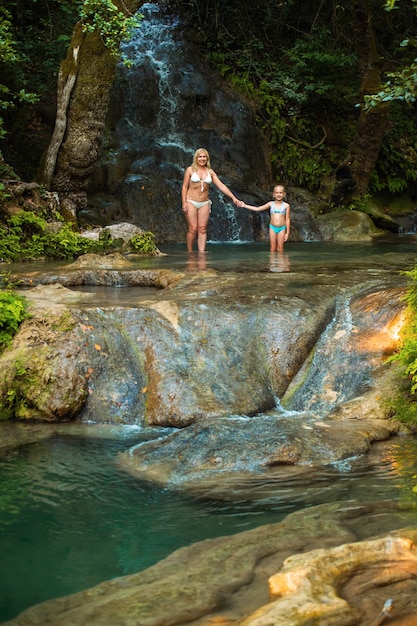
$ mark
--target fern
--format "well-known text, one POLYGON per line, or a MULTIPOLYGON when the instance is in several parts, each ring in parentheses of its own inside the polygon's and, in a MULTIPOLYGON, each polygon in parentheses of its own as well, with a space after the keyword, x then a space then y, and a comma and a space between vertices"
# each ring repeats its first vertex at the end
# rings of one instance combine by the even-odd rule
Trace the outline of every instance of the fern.
POLYGON ((0 351, 4 349, 9 344, 16 333, 21 322, 28 317, 26 299, 10 290, 0 290, 0 351))

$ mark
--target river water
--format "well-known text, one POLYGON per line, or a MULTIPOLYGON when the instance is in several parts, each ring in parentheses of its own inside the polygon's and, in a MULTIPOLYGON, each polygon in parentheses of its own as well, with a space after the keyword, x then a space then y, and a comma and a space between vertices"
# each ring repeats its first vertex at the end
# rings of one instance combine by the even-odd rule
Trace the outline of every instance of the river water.
MULTIPOLYGON (((117 453, 140 441, 156 436, 153 431, 139 426, 68 425, 54 427, 54 434, 38 442, 12 449, 0 451, 0 622, 10 619, 32 604, 90 587, 104 580, 139 571, 150 566, 180 547, 203 539, 232 534, 264 524, 279 521, 290 512, 322 503, 338 501, 359 502, 395 500, 409 505, 417 502, 417 438, 399 437, 375 446, 368 456, 324 468, 308 477, 277 480, 261 485, 247 497, 231 498, 227 501, 191 498, 138 481, 122 472, 116 462, 117 453)), ((284 257, 272 259, 264 244, 210 246, 205 257, 187 255, 182 247, 166 248, 166 256, 134 261, 138 267, 200 271, 199 262, 219 271, 275 271, 291 282, 301 272, 310 276, 312 282, 322 276, 350 274, 353 280, 363 273, 378 277, 398 275, 415 264, 417 247, 413 238, 397 238, 395 242, 381 242, 377 244, 288 244, 284 257)), ((118 305, 129 304, 132 289, 118 289, 118 305)), ((107 291, 98 293, 96 304, 102 306, 114 292, 107 291)), ((381 532, 390 530, 390 515, 381 517, 381 532)), ((31 271, 42 271, 39 265, 31 265, 31 271)))

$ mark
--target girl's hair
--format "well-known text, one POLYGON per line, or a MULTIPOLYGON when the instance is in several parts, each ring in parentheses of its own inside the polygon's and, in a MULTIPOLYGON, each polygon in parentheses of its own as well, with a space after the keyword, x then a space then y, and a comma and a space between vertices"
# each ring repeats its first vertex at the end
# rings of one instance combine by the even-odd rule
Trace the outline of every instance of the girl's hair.
POLYGON ((203 148, 200 148, 195 151, 193 158, 192 167, 192 171, 196 171, 198 167, 197 159, 200 154, 205 154, 207 158, 207 162, 206 167, 211 170, 210 158, 209 154, 207 150, 203 148))
POLYGON ((280 189, 281 187, 284 193, 284 198, 286 195, 286 191, 284 185, 280 184, 276 184, 273 189, 273 193, 275 193, 276 189, 280 187, 280 189))

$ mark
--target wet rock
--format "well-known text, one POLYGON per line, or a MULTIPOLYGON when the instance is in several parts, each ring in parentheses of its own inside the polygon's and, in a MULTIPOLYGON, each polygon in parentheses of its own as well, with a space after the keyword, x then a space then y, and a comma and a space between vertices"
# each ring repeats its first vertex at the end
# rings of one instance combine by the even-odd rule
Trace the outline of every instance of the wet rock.
MULTIPOLYGON (((47 300, 40 298, 31 310, 32 317, 22 323, 19 333, 14 337, 11 347, 4 351, 0 358, 2 373, 0 380, 0 395, 3 418, 14 417, 21 420, 38 421, 64 421, 72 419, 81 409, 87 396, 88 385, 84 370, 83 360, 80 356, 80 347, 81 339, 75 319, 64 305, 55 303, 50 306, 45 306, 47 300)), ((55 286, 54 293, 65 289, 59 286, 55 286)))
POLYGON ((81 231, 80 235, 84 237, 95 241, 99 241, 101 235, 105 230, 108 231, 113 239, 123 239, 123 241, 127 242, 134 236, 145 232, 139 227, 127 222, 122 222, 120 223, 115 223, 110 225, 105 228, 99 227, 81 231))
POLYGON ((387 439, 401 429, 398 422, 374 418, 360 421, 360 425, 352 420, 341 421, 337 420, 321 421, 305 414, 286 419, 278 414, 263 415, 252 418, 233 417, 199 422, 183 430, 172 433, 156 442, 145 442, 124 453, 119 454, 118 461, 121 467, 139 479, 152 481, 160 485, 187 491, 195 495, 221 498, 237 484, 244 482, 247 488, 261 480, 267 481, 283 475, 294 465, 301 474, 312 467, 324 466, 368 452, 372 442, 387 439))
POLYGON ((316 225, 320 232, 323 241, 371 241, 374 237, 384 233, 376 227, 369 216, 358 211, 340 210, 316 217, 316 225))
POLYGON ((82 255, 76 259, 73 263, 66 267, 66 271, 81 268, 94 268, 95 270, 102 269, 116 269, 132 267, 130 261, 120 253, 113 253, 109 255, 89 254, 82 255))
POLYGON ((205 623, 266 624, 304 625, 322 615, 320 624, 370 626, 370 619, 379 613, 387 597, 393 598, 396 617, 410 615, 411 598, 416 596, 415 592, 405 596, 400 584, 407 584, 412 593, 415 579, 417 529, 409 527, 414 511, 399 510, 396 504, 383 502, 360 506, 337 503, 308 508, 288 516, 280 523, 267 525, 229 537, 207 540, 179 550, 146 571, 104 582, 88 590, 34 606, 3 626, 98 626, 104 624, 115 626, 184 624, 195 626, 205 623), (385 513, 390 512, 391 533, 376 537, 370 534, 378 524, 381 512, 385 513), (280 577, 286 584, 286 597, 279 599, 269 598, 270 589, 275 591, 280 577), (355 518, 363 521, 364 537, 359 538, 351 531, 351 523, 355 518), (339 616, 334 610, 336 604, 344 609, 339 616), (326 622, 326 609, 332 620, 326 622))
MULTIPOLYGON (((266 143, 254 121, 254 114, 250 102, 239 96, 197 56, 193 45, 184 34, 184 25, 155 5, 147 4, 143 10, 144 18, 129 40, 123 44, 124 57, 133 60, 131 65, 121 63, 118 68, 108 113, 111 128, 103 144, 101 157, 94 170, 89 192, 89 201, 95 212, 81 211, 78 217, 85 224, 90 217, 113 218, 130 221, 155 234, 158 243, 185 241, 186 226, 181 207, 181 188, 184 171, 191 163, 193 154, 200 146, 207 148, 212 156, 212 166, 223 182, 236 194, 245 191, 265 193, 270 188, 270 168, 266 143)), ((251 217, 248 211, 239 210, 213 185, 211 190, 213 219, 209 222, 209 238, 223 241, 235 238, 245 240, 251 239, 251 217)))
MULTIPOLYGON (((146 423, 150 425, 183 427, 199 421, 235 415, 251 416, 273 409, 279 397, 287 410, 327 412, 356 396, 395 345, 394 339, 404 305, 399 288, 356 287, 352 292, 339 285, 324 284, 298 294, 298 288, 286 294, 271 274, 218 274, 214 271, 188 275, 168 270, 134 270, 121 254, 110 259, 87 255, 60 275, 27 275, 28 284, 52 282, 25 292, 32 305, 32 318, 25 321, 15 339, 12 350, 6 351, 0 360, 7 370, 2 389, 3 396, 16 383, 16 397, 29 404, 31 419, 71 419, 77 411, 80 418, 119 423, 146 423), (91 306, 77 307, 77 292, 63 288, 62 284, 119 284, 153 285, 160 288, 151 299, 140 299, 134 306, 97 308, 91 296, 91 306), (22 349, 24 371, 33 373, 22 381, 12 364, 22 349), (349 376, 338 365, 350 362, 349 376), (50 397, 53 409, 49 411, 46 400, 50 397), (322 368, 321 362, 332 363, 330 368, 322 368), (49 389, 48 397, 41 393, 40 388, 49 389), (58 409, 55 398, 63 398, 58 409), (120 261, 121 269, 114 268, 120 261), (68 329, 63 322, 67 317, 68 329)), ((287 460, 299 458, 293 449, 287 448, 287 460)))
POLYGON ((381 624, 392 613, 399 615, 399 604, 406 615, 415 614, 417 607, 417 601, 409 603, 409 598, 416 597, 417 585, 417 549, 414 543, 417 539, 417 531, 409 529, 403 536, 389 535, 379 539, 348 544, 329 549, 322 549, 304 554, 294 555, 286 559, 280 572, 269 578, 270 603, 261 608, 253 615, 241 622, 241 626, 265 626, 272 623, 277 626, 302 626, 314 620, 321 624, 381 624), (398 596, 397 601, 391 596, 398 596))

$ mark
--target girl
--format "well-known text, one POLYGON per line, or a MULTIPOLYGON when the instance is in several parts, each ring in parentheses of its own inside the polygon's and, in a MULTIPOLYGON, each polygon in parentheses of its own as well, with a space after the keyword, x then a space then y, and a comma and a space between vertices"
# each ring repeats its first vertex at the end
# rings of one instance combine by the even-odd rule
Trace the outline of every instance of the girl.
POLYGON ((270 201, 263 205, 258 207, 249 205, 245 203, 241 203, 241 207, 254 211, 261 211, 269 209, 270 213, 269 235, 270 237, 270 252, 281 252, 284 248, 284 244, 288 239, 290 232, 290 205, 284 201, 286 193, 283 185, 276 185, 273 190, 273 195, 274 201, 270 201))

